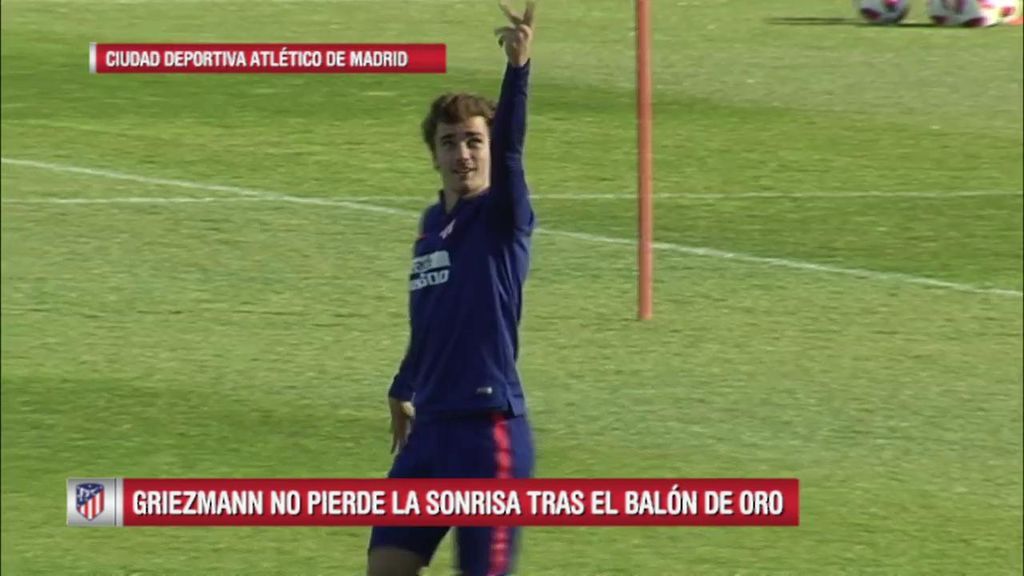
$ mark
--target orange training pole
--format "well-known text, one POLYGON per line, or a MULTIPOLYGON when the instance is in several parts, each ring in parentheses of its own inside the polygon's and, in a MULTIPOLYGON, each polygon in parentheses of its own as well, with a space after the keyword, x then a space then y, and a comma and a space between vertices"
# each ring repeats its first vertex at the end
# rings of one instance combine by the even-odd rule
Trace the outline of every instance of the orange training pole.
POLYGON ((653 176, 652 121, 652 86, 650 60, 650 8, 648 0, 636 0, 636 29, 637 106, 638 142, 638 258, 639 262, 638 287, 638 317, 642 320, 650 319, 653 315, 653 176))

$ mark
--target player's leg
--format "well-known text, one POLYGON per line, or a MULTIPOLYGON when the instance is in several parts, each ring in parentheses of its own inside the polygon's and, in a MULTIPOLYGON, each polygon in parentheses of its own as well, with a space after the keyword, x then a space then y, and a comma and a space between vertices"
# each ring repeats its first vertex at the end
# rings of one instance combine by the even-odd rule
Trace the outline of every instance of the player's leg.
MULTIPOLYGON (((474 448, 466 453, 466 458, 457 464, 462 470, 461 477, 531 478, 534 471, 534 445, 529 423, 525 416, 510 418, 497 416, 487 421, 481 422, 464 431, 465 443, 474 448)), ((491 527, 459 527, 456 532, 456 541, 459 567, 462 576, 500 576, 512 574, 521 544, 522 529, 512 526, 491 527)))
MULTIPOLYGON (((448 529, 431 527, 380 526, 372 528, 368 550, 368 576, 418 576, 422 568, 428 565, 448 529)), ((436 457, 431 452, 436 443, 436 430, 431 426, 422 425, 414 427, 406 445, 396 458, 388 474, 388 478, 429 478, 436 472, 432 463, 436 457)))
POLYGON ((385 526, 372 528, 368 556, 367 576, 418 576, 422 568, 429 565, 436 551, 449 528, 435 527, 415 527, 385 526))
POLYGON ((419 576, 421 570, 427 563, 420 554, 400 548, 388 547, 375 547, 370 550, 368 563, 367 576, 419 576))
POLYGON ((522 536, 522 528, 507 526, 498 527, 461 527, 456 530, 458 566, 459 576, 507 576, 514 573, 522 536))

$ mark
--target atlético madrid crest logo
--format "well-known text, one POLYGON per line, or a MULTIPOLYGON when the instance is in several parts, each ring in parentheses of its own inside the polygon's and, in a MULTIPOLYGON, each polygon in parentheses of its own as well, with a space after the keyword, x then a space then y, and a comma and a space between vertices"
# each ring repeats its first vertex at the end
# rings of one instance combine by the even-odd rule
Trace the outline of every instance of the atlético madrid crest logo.
POLYGON ((105 500, 105 492, 103 484, 93 483, 81 483, 76 485, 76 509, 87 520, 91 521, 101 514, 104 510, 105 500))

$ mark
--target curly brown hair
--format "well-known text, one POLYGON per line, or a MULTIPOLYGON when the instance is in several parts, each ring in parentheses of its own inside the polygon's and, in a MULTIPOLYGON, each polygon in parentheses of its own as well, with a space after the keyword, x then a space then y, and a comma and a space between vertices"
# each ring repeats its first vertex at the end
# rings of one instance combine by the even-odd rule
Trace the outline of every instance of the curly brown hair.
POLYGON ((434 141, 439 123, 452 124, 464 121, 476 116, 482 116, 490 130, 497 105, 492 100, 474 94, 464 93, 445 93, 434 100, 426 117, 422 123, 422 133, 424 141, 430 151, 434 153, 434 141))

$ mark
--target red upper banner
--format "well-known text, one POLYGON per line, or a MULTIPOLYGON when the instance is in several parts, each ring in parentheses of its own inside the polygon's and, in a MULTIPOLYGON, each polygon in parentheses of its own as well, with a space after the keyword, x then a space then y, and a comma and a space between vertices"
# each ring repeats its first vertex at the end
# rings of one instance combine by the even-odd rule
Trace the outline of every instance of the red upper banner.
POLYGON ((470 479, 403 480, 393 479, 124 479, 120 491, 118 524, 129 526, 367 526, 374 525, 435 526, 799 526, 799 482, 795 479, 532 479, 528 480, 470 479))
POLYGON ((253 74, 282 73, 446 73, 446 46, 442 44, 90 44, 89 72, 106 74, 127 73, 189 74, 202 73, 230 73, 253 74))

